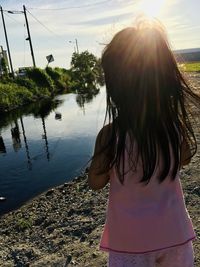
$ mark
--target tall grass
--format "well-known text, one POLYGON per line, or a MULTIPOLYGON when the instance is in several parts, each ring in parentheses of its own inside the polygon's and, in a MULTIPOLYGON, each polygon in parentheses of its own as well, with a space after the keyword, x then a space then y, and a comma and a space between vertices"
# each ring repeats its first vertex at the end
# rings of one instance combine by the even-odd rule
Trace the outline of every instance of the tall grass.
POLYGON ((184 63, 179 65, 179 67, 182 71, 189 72, 200 72, 200 62, 193 62, 191 63, 187 62, 189 63, 184 63))
POLYGON ((73 91, 78 89, 79 93, 89 95, 96 94, 97 91, 96 86, 99 71, 99 67, 94 68, 93 60, 91 67, 89 63, 91 59, 86 58, 83 62, 81 61, 77 64, 81 65, 84 63, 85 68, 77 73, 75 73, 73 68, 67 70, 63 68, 55 67, 57 68, 46 67, 45 69, 37 68, 26 68, 26 76, 22 77, 17 77, 14 79, 7 77, 9 76, 0 77, 0 110, 3 111, 9 110, 14 108, 39 99, 48 97, 49 98, 53 96, 62 91, 68 92, 73 91))
POLYGON ((38 68, 32 68, 27 70, 27 77, 31 80, 40 88, 46 88, 51 92, 53 93, 54 89, 54 83, 52 79, 47 73, 45 70, 38 68))
POLYGON ((0 110, 5 110, 10 109, 11 105, 14 108, 31 102, 33 99, 33 94, 25 87, 17 85, 18 84, 10 83, 4 84, 0 83, 0 110))
POLYGON ((45 71, 51 78, 54 84, 54 87, 57 88, 58 91, 63 90, 65 90, 69 88, 70 75, 69 77, 67 70, 64 70, 66 69, 55 67, 57 68, 46 67, 45 71))
POLYGON ((53 69, 49 67, 44 70, 39 68, 35 68, 27 69, 27 75, 24 77, 18 77, 13 80, 7 77, 8 76, 3 77, 0 81, 0 110, 5 111, 34 101, 40 98, 52 97, 52 96, 61 91, 69 88, 70 77, 66 69, 58 68, 53 69))

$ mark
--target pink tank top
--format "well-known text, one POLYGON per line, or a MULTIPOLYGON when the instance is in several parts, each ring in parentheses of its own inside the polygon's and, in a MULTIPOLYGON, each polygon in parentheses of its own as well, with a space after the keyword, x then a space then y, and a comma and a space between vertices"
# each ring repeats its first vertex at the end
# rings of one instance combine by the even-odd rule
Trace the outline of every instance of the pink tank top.
POLYGON ((100 249, 106 251, 113 251, 125 253, 141 253, 154 251, 183 244, 195 238, 195 234, 192 223, 186 208, 179 176, 178 172, 175 181, 171 181, 171 176, 167 177, 160 185, 157 178, 159 171, 159 167, 152 177, 149 184, 146 186, 139 182, 142 174, 138 163, 136 172, 128 172, 124 178, 124 186, 120 183, 114 167, 110 170, 110 188, 106 222, 104 228, 100 244, 100 249))

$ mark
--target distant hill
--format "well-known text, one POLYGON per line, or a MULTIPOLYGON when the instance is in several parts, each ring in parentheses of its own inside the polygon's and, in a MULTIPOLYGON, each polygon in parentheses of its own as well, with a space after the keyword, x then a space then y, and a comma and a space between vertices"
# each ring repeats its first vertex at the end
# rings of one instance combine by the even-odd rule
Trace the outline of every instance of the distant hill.
POLYGON ((174 50, 173 52, 178 62, 193 62, 200 61, 200 48, 192 48, 188 49, 174 50))
POLYGON ((189 53, 200 52, 200 48, 190 48, 186 49, 175 50, 173 51, 175 54, 179 53, 177 54, 182 53, 189 53))

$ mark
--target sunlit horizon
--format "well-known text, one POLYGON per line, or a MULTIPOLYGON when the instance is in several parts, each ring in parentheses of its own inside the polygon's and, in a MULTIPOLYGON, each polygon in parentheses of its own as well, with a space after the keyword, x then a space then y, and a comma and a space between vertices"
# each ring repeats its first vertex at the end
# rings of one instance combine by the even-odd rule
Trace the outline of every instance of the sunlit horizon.
MULTIPOLYGON (((156 17, 162 22, 166 29, 172 49, 177 50, 200 47, 200 38, 199 34, 200 26, 200 17, 197 11, 200 9, 200 1, 174 0, 110 0, 106 2, 103 0, 88 0, 84 1, 78 0, 75 2, 71 1, 59 0, 55 3, 53 0, 43 1, 37 0, 11 1, 2 0, 1 4, 4 10, 21 10, 24 3, 29 12, 27 13, 28 17, 36 63, 38 67, 45 67, 47 63, 46 56, 53 53, 55 61, 49 66, 60 66, 68 68, 70 64, 71 56, 74 51, 75 39, 78 41, 79 51, 87 50, 100 57, 105 44, 108 42, 117 31, 125 27, 132 25, 136 17, 142 13, 150 17, 156 17)), ((24 14, 13 14, 4 12, 11 54, 13 59, 13 63, 15 70, 19 67, 32 65, 29 43, 26 41, 27 35, 25 26, 24 14)), ((0 20, 1 45, 7 50, 2 23, 0 20)))

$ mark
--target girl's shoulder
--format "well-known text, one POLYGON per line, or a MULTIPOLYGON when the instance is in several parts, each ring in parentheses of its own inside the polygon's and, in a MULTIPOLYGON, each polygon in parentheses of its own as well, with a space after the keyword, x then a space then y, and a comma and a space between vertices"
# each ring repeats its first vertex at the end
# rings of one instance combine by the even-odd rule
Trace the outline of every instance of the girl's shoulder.
POLYGON ((112 123, 110 123, 105 125, 104 125, 99 132, 100 133, 109 133, 112 129, 112 123))
POLYGON ((97 136, 97 141, 101 143, 105 143, 111 136, 112 132, 112 123, 106 125, 104 125, 99 132, 97 136))

